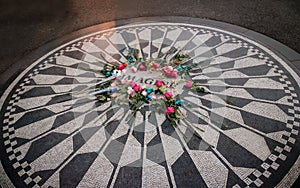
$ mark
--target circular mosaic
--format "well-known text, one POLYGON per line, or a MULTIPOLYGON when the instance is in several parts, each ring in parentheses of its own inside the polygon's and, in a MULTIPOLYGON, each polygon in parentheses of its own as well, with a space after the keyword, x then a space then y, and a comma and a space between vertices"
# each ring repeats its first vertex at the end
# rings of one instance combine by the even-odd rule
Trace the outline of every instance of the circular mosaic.
MULTIPOLYGON (((268 49, 255 42, 236 34, 210 27, 188 24, 158 22, 123 26, 96 32, 67 43, 43 56, 24 71, 7 89, 1 99, 2 106, 1 113, 1 161, 7 175, 16 187, 179 187, 275 187, 284 179, 293 178, 289 172, 299 155, 298 135, 300 118, 299 89, 299 78, 286 63, 268 49), (184 110, 189 121, 184 121, 176 127, 168 119, 165 114, 157 113, 154 106, 141 107, 136 114, 134 126, 126 121, 130 112, 127 107, 117 106, 113 108, 114 99, 103 103, 94 100, 94 95, 77 95, 76 92, 94 85, 105 78, 101 71, 105 65, 121 64, 127 61, 127 51, 131 48, 137 49, 140 56, 144 61, 161 58, 170 61, 180 52, 188 55, 182 64, 194 64, 205 62, 189 71, 184 81, 190 81, 204 88, 206 92, 194 92, 182 85, 175 85, 179 98, 191 106, 184 110)), ((127 70, 122 78, 150 86, 161 80, 170 85, 177 79, 161 77, 157 72, 148 70, 135 72, 127 70)))

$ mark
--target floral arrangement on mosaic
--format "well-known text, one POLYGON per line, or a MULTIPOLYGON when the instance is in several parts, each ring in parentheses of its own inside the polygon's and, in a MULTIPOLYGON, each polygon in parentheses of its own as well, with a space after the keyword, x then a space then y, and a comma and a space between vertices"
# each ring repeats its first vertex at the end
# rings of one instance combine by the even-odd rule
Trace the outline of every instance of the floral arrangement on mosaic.
MULTIPOLYGON (((198 92, 209 93, 208 91, 191 81, 185 81, 186 76, 192 68, 196 67, 207 61, 200 62, 196 64, 194 63, 188 65, 184 65, 183 61, 189 57, 186 54, 180 53, 175 54, 173 60, 167 62, 166 57, 170 54, 170 51, 156 59, 150 59, 146 61, 139 57, 139 50, 134 48, 130 48, 126 57, 127 61, 124 63, 117 65, 104 65, 103 70, 100 71, 106 78, 94 84, 95 88, 88 94, 95 96, 98 101, 102 103, 113 100, 119 105, 128 105, 132 113, 127 122, 131 121, 135 117, 137 112, 145 105, 153 105, 156 112, 165 114, 167 119, 176 127, 177 127, 182 119, 188 120, 186 115, 181 111, 180 107, 188 107, 188 104, 186 105, 184 100, 179 99, 179 95, 176 94, 175 86, 180 83, 184 83, 184 87, 198 92), (153 86, 146 87, 146 85, 137 83, 131 80, 122 79, 122 75, 126 70, 135 73, 138 71, 148 71, 152 72, 156 71, 160 72, 160 77, 163 78, 175 79, 178 81, 172 80, 172 85, 168 85, 162 80, 157 80, 153 86)), ((91 89, 91 86, 82 91, 81 92, 91 89)), ((202 130, 196 127, 197 129, 202 130)))

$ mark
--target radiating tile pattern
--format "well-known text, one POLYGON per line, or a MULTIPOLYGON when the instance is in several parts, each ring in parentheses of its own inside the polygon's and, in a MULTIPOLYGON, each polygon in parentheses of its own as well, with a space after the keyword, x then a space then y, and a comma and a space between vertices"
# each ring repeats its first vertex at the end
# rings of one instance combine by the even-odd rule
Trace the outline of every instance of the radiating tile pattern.
POLYGON ((254 42, 228 32, 202 26, 183 24, 152 23, 150 24, 130 25, 99 32, 74 41, 59 49, 49 53, 47 57, 37 62, 31 70, 25 72, 13 89, 3 96, 4 101, 1 113, 2 124, 1 131, 1 160, 8 176, 17 187, 248 187, 274 187, 287 173, 298 156, 298 136, 300 117, 299 86, 295 79, 273 53, 263 50, 254 42), (179 51, 187 53, 190 57, 185 63, 197 62, 211 58, 212 62, 192 70, 189 76, 193 81, 207 87, 212 93, 202 94, 185 91, 181 92, 181 98, 190 103, 192 107, 185 110, 194 126, 204 129, 201 133, 186 122, 176 130, 162 115, 153 113, 150 108, 144 108, 137 114, 135 126, 130 126, 125 123, 125 119, 129 112, 120 106, 110 110, 111 102, 104 105, 68 94, 68 92, 82 89, 100 79, 101 74, 90 69, 99 70, 106 63, 121 63, 126 61, 125 56, 127 47, 138 48, 143 59, 155 58, 170 50, 175 49, 174 54, 179 51), (101 114, 105 114, 99 121, 95 121, 101 114), (205 116, 200 115, 193 110, 201 111, 205 116), (202 140, 195 135, 200 133, 202 140))

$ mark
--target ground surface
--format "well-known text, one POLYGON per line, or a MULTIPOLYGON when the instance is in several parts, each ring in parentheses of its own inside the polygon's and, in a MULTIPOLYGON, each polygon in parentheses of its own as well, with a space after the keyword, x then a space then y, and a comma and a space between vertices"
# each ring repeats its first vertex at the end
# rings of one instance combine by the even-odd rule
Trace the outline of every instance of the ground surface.
POLYGON ((281 0, 256 0, 250 1, 229 0, 225 1, 217 0, 213 1, 209 0, 153 0, 149 1, 131 0, 126 1, 122 0, 108 0, 104 1, 92 0, 48 0, 44 1, 32 0, 10 0, 12 1, 1 0, 0 5, 0 43, 6 45, 1 48, 0 55, 0 73, 4 71, 14 63, 33 50, 52 40, 65 35, 73 31, 89 26, 108 21, 125 18, 152 16, 186 16, 212 19, 234 24, 262 33, 275 39, 300 52, 300 16, 300 2, 296 0, 291 0, 287 1, 281 0))
MULTIPOLYGON (((237 1, 185 1, 183 6, 182 1, 52 1, 42 2, 37 1, 15 1, 1 2, 0 25, 0 39, 3 46, 0 52, 0 73, 6 72, 0 75, 1 95, 1 151, 1 161, 5 171, 0 167, 0 182, 3 187, 12 186, 11 181, 18 187, 48 185, 55 187, 60 186, 126 186, 139 185, 145 187, 159 185, 183 187, 188 186, 228 187, 263 186, 267 187, 282 186, 290 186, 299 173, 299 162, 294 164, 299 155, 299 125, 300 118, 299 91, 300 55, 280 43, 251 31, 257 31, 281 42, 299 52, 300 8, 298 1, 249 1, 241 3, 237 1), (207 88, 211 93, 201 94, 177 87, 179 97, 192 104, 192 109, 201 110, 209 119, 187 110, 188 118, 194 125, 184 122, 188 128, 181 127, 182 133, 172 127, 164 116, 153 112, 152 108, 143 108, 136 118, 137 127, 124 123, 127 113, 126 109, 117 109, 105 113, 110 103, 103 105, 93 102, 81 103, 81 98, 75 95, 70 96, 68 92, 82 88, 100 79, 99 74, 90 69, 100 70, 105 62, 124 62, 127 47, 139 48, 142 59, 155 58, 172 47, 189 54, 190 59, 186 63, 195 63, 208 58, 215 59, 209 64, 205 64, 191 72, 189 79, 207 88), (119 21, 93 27, 69 34, 74 31, 103 22, 136 17, 144 18, 119 21), (106 114, 99 124, 94 121, 100 114, 106 114), (190 128, 196 126, 205 130, 204 134, 190 128), (147 16, 169 16, 185 16, 183 17, 144 17, 147 16), (244 27, 244 29, 223 23, 225 22, 244 27), (115 29, 100 33, 106 27, 115 29), (78 38, 88 33, 93 33, 85 38, 78 38), (223 22, 214 22, 206 19, 218 20, 223 22), (201 20, 194 17, 206 18, 201 20), (24 71, 31 63, 31 67, 24 71), (80 102, 74 106, 69 105, 80 102)), ((154 73, 136 73, 135 80, 149 84, 157 78, 154 73)))
MULTIPOLYGON (((0 180, 2 185, 22 187, 96 187, 151 187, 160 185, 164 187, 237 187, 290 187, 299 174, 299 129, 300 125, 299 76, 288 65, 294 65, 289 60, 299 56, 291 57, 287 47, 282 48, 272 51, 257 42, 269 45, 268 40, 260 41, 261 36, 255 35, 257 40, 251 40, 251 31, 230 25, 212 21, 179 17, 155 17, 113 22, 85 29, 91 34, 84 37, 85 30, 74 33, 75 40, 62 42, 58 48, 50 51, 46 44, 47 55, 40 54, 38 61, 29 61, 30 67, 20 73, 0 98, 2 107, 0 117, 3 126, 0 130, 1 157, 0 180), (135 123, 127 120, 131 115, 128 106, 113 106, 114 102, 99 103, 94 100, 94 95, 78 92, 102 79, 103 75, 99 72, 104 64, 125 63, 129 47, 138 49, 140 57, 144 60, 161 57, 170 60, 179 52, 187 54, 188 58, 182 62, 184 66, 206 61, 193 68, 183 82, 189 80, 206 88, 207 93, 198 93, 181 85, 176 86, 172 92, 188 106, 180 107, 186 117, 176 129, 164 115, 155 111, 153 105, 141 108, 134 119, 135 123), (226 30, 234 30, 236 34, 226 30), (105 26, 112 29, 104 30, 105 26)), ((162 79, 166 83, 170 83, 172 79, 159 76, 161 72, 141 71, 134 73, 127 69, 124 78, 152 87, 156 80, 162 79)))

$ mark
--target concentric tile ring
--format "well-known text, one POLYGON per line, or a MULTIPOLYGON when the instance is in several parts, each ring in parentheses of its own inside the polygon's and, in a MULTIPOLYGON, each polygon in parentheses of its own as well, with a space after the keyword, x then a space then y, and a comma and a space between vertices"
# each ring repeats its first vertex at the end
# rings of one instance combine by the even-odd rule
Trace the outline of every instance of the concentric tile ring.
POLYGON ((108 186, 126 186, 201 187, 232 187, 261 186, 272 187, 282 184, 281 180, 294 181, 295 177, 289 171, 298 157, 300 112, 299 95, 299 76, 277 55, 262 45, 243 36, 227 31, 208 26, 173 22, 133 23, 91 33, 64 44, 46 54, 23 71, 7 89, 1 99, 2 104, 1 117, 3 125, 1 131, 1 160, 6 173, 15 186, 21 187, 48 186, 56 187, 61 186, 97 187, 108 186), (89 69, 100 69, 105 62, 125 62, 123 51, 129 47, 138 47, 143 58, 154 58, 174 47, 188 54, 193 62, 209 58, 214 59, 213 63, 191 72, 189 76, 195 82, 207 87, 211 90, 212 94, 198 95, 186 92, 182 97, 185 101, 197 104, 199 108, 211 118, 206 119, 190 111, 189 115, 195 124, 205 129, 201 140, 187 129, 181 127, 184 133, 191 138, 186 141, 179 132, 157 114, 150 118, 151 110, 140 113, 141 121, 136 128, 123 125, 124 115, 115 119, 116 114, 125 112, 116 110, 106 114, 105 120, 114 122, 105 127, 93 121, 109 106, 95 106, 94 102, 75 107, 67 106, 73 101, 78 99, 65 94, 75 88, 93 82, 99 75, 89 69), (217 120, 221 119, 224 123, 219 125, 217 120))

